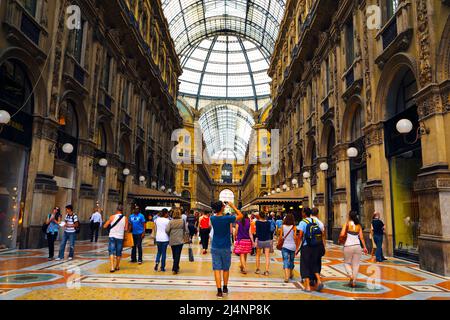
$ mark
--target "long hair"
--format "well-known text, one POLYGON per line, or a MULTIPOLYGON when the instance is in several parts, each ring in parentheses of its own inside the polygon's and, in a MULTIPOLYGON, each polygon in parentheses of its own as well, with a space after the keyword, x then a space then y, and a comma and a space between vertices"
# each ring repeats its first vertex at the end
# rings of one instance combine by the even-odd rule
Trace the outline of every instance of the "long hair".
POLYGON ((242 227, 245 227, 246 220, 249 220, 249 217, 247 212, 242 212, 243 217, 239 222, 242 227))
POLYGON ((287 214, 283 222, 284 225, 291 226, 295 225, 295 219, 293 214, 292 213, 288 213, 290 214, 287 214))
POLYGON ((349 215, 349 219, 354 222, 355 225, 360 225, 360 221, 358 216, 359 216, 357 212, 355 211, 350 211, 349 215))
POLYGON ((173 210, 172 217, 174 220, 177 219, 181 219, 182 215, 182 212, 180 208, 176 208, 173 210))

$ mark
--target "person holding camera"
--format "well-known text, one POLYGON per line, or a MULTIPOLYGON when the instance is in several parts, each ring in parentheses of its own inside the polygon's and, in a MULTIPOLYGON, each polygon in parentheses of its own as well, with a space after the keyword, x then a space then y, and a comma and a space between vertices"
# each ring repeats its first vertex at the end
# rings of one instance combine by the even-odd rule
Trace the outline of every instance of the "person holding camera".
POLYGON ((231 266, 231 255, 232 253, 231 248, 230 225, 237 221, 240 221, 243 217, 241 211, 237 209, 233 203, 219 201, 211 204, 211 206, 216 214, 210 218, 212 227, 214 231, 211 248, 212 262, 217 289, 217 298, 223 298, 223 294, 227 295, 229 291, 228 290, 229 270, 231 266), (225 215, 224 211, 227 204, 236 212, 237 216, 233 215, 225 215), (222 286, 222 276, 223 278, 223 289, 222 286))

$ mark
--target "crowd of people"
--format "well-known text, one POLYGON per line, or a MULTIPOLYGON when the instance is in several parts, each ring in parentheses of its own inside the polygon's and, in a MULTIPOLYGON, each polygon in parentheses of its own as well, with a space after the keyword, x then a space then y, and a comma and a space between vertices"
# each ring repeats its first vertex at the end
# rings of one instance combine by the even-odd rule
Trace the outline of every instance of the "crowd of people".
MULTIPOLYGON (((274 245, 282 253, 284 282, 289 283, 294 277, 295 262, 296 256, 300 255, 300 274, 304 289, 308 292, 315 290, 319 292, 325 287, 321 278, 322 258, 326 253, 326 235, 324 223, 318 217, 319 212, 317 208, 303 208, 300 216, 290 212, 277 214, 263 211, 251 213, 241 212, 233 203, 218 201, 211 204, 212 213, 206 212, 182 211, 182 208, 163 209, 158 213, 144 215, 138 206, 134 206, 130 215, 126 216, 121 205, 103 224, 102 209, 95 208, 90 218, 90 240, 97 243, 101 227, 107 230, 109 240, 108 247, 111 273, 119 271, 123 248, 127 235, 132 237, 131 263, 143 264, 143 240, 147 233, 153 235, 157 251, 154 263, 154 271, 165 272, 167 249, 170 245, 172 253, 172 271, 174 275, 180 273, 180 262, 183 246, 194 242, 198 237, 203 256, 208 253, 209 246, 212 259, 212 267, 217 287, 217 297, 220 298, 229 293, 228 286, 232 254, 239 256, 239 270, 244 275, 249 273, 248 256, 255 255, 255 274, 269 276, 270 270, 271 255, 274 251, 274 245)), ((58 206, 47 216, 43 228, 48 242, 49 260, 54 260, 54 247, 61 226, 63 231, 57 260, 64 259, 67 242, 69 242, 69 261, 74 258, 76 236, 80 231, 80 223, 70 204, 64 208, 66 212, 64 219, 58 206)), ((356 287, 362 253, 368 253, 362 227, 357 213, 352 210, 342 228, 338 242, 343 245, 344 263, 351 287, 356 287)), ((371 223, 370 238, 376 250, 372 250, 373 261, 380 262, 386 260, 382 252, 382 244, 385 228, 379 213, 375 212, 371 223)))

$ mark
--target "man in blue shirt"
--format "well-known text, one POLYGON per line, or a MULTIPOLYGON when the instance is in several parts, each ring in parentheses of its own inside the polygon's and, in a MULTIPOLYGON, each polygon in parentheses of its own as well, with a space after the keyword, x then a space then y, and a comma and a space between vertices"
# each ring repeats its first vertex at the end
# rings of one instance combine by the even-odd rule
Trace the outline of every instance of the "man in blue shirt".
POLYGON ((228 294, 228 289, 229 271, 231 264, 231 248, 230 225, 243 218, 241 211, 237 209, 233 203, 219 201, 212 204, 211 207, 216 214, 211 217, 211 222, 214 232, 211 248, 212 262, 215 278, 217 289, 217 297, 222 298, 224 294, 228 294), (225 215, 224 211, 227 204, 236 212, 237 216, 231 215, 225 215), (223 274, 223 291, 222 288, 222 272, 223 274))
POLYGON ((133 211, 129 218, 129 224, 131 228, 132 232, 133 240, 133 246, 131 256, 131 261, 129 262, 136 263, 136 247, 138 251, 138 264, 142 264, 143 257, 142 246, 142 241, 145 235, 145 223, 146 221, 144 215, 140 211, 139 207, 136 206, 133 211))

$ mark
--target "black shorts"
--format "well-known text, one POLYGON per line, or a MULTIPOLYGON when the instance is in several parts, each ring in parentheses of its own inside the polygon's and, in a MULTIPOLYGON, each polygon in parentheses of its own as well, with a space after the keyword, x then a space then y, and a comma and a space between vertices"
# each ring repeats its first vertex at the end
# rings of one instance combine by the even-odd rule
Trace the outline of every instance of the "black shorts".
POLYGON ((300 273, 302 279, 310 278, 311 279, 315 279, 315 274, 318 273, 320 274, 321 264, 318 263, 318 261, 321 261, 321 251, 320 246, 315 247, 307 246, 301 246, 300 267, 300 273))

